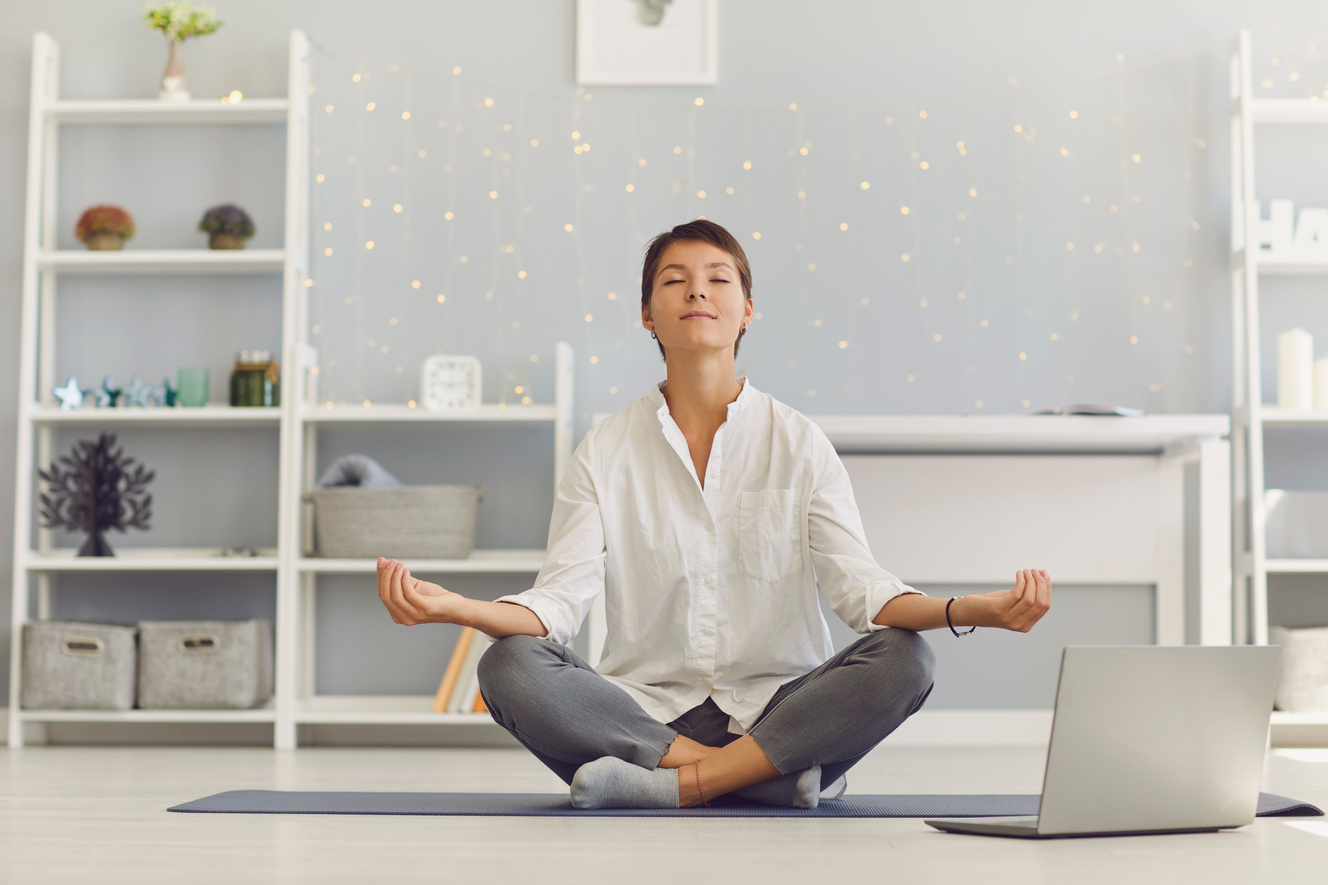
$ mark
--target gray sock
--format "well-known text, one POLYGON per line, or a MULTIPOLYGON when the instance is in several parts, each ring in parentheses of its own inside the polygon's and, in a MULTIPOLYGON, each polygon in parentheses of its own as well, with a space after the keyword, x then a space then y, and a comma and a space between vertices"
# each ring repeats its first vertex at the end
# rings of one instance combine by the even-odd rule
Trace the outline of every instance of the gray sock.
POLYGON ((614 757, 602 757, 578 767, 570 788, 571 800, 574 807, 581 809, 602 808, 679 808, 678 770, 658 768, 651 770, 614 757))
POLYGON ((821 793, 821 768, 817 765, 805 770, 776 777, 772 779, 736 790, 737 795, 766 804, 813 809, 817 807, 821 793))

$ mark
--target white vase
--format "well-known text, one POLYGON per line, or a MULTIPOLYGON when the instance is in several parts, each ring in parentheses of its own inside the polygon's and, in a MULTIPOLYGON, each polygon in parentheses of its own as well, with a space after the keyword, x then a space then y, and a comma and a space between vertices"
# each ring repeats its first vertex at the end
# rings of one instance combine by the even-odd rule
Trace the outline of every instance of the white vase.
POLYGON ((170 52, 167 65, 163 74, 160 85, 159 98, 163 100, 176 101, 188 101, 191 97, 188 87, 184 67, 180 58, 179 43, 168 40, 170 52))

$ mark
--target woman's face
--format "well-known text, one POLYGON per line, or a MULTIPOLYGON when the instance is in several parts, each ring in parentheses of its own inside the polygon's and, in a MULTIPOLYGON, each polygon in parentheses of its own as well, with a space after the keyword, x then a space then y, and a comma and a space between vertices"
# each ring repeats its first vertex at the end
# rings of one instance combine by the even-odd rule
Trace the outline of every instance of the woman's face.
POLYGON ((753 316, 752 302, 745 297, 732 255, 705 241, 678 241, 667 247, 661 256, 656 269, 650 304, 642 309, 642 323, 646 329, 654 332, 667 352, 726 350, 731 354, 740 330, 753 316))

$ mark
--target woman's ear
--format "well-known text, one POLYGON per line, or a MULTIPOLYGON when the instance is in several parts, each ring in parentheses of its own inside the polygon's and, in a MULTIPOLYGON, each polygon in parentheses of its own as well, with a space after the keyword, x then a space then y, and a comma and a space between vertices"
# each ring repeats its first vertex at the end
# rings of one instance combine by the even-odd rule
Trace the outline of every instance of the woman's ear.
POLYGON ((648 304, 642 306, 641 313, 642 327, 649 331, 653 322, 653 318, 648 304))

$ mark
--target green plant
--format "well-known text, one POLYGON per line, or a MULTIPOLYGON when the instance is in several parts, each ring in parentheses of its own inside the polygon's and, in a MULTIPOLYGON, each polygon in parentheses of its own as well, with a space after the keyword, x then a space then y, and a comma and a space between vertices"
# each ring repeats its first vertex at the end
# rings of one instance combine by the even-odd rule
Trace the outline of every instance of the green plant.
POLYGON ((210 234, 223 234, 248 239, 254 235, 255 229, 253 221, 244 210, 237 206, 228 204, 211 207, 204 215, 199 224, 199 229, 210 234))
POLYGON ((79 240, 85 243, 92 237, 99 234, 111 234, 119 236, 125 240, 131 239, 135 232, 133 217, 122 208, 112 205, 96 205, 85 210, 76 224, 75 233, 79 240))
POLYGON ((215 32, 222 24, 215 16, 215 9, 210 6, 195 6, 191 3, 166 0, 166 2, 150 4, 143 9, 142 18, 154 29, 161 30, 171 41, 179 43, 190 37, 204 36, 215 32))

